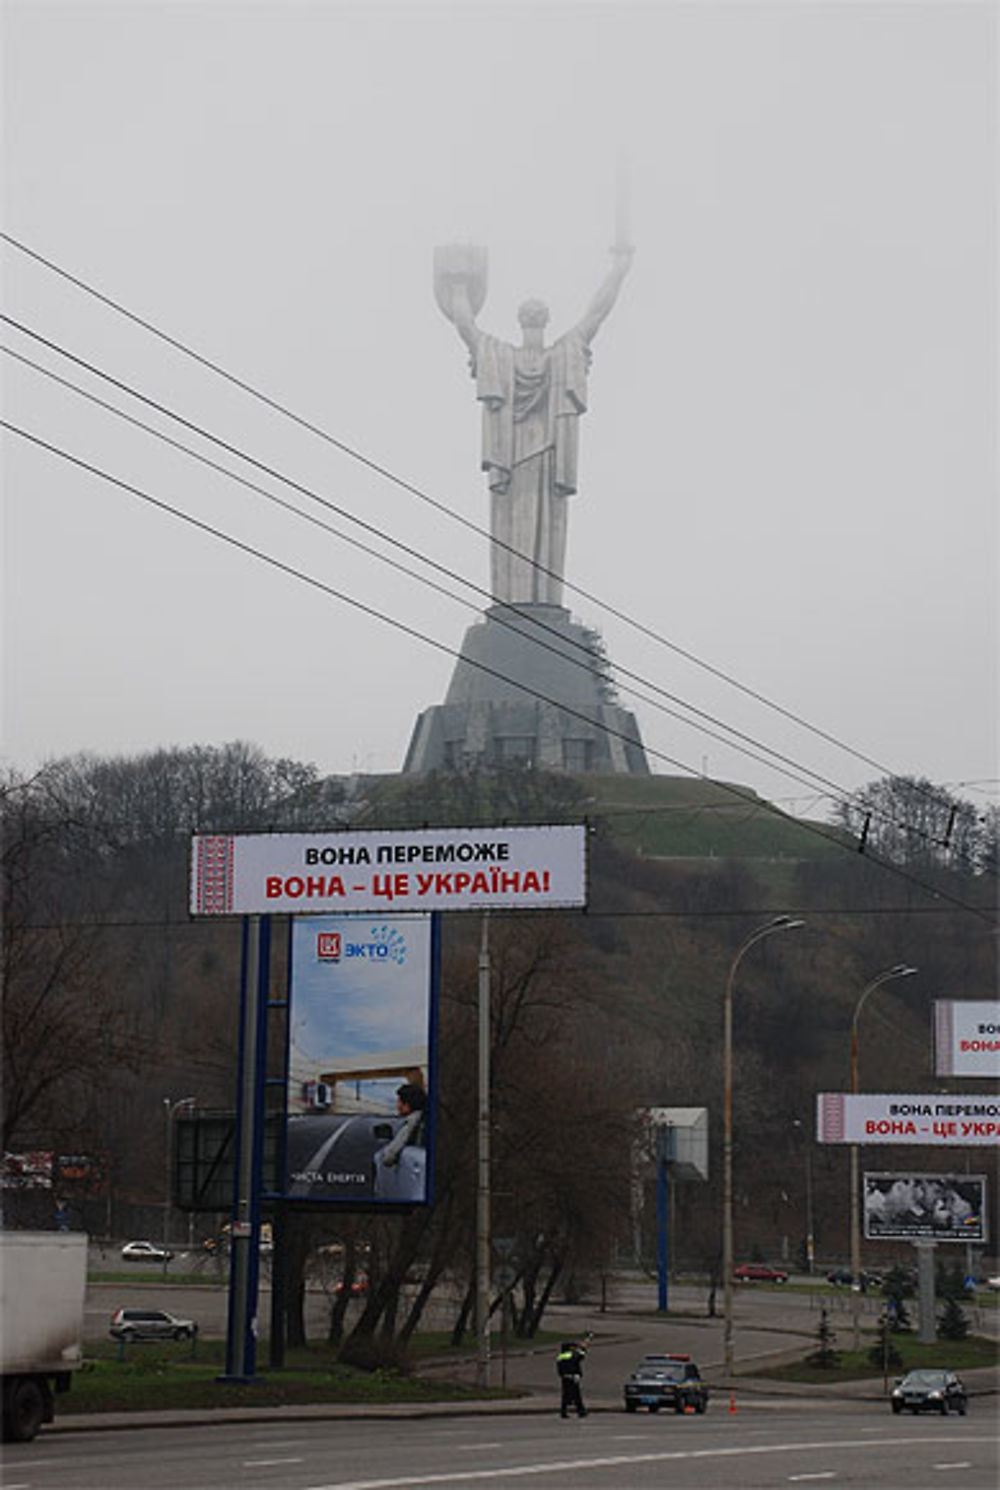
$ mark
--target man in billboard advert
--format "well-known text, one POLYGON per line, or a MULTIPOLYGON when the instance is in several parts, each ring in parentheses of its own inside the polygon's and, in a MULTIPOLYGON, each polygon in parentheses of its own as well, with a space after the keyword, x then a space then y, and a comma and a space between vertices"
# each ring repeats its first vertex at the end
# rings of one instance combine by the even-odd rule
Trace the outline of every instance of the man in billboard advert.
POLYGON ((397 1115, 404 1120, 391 1141, 374 1155, 376 1199, 417 1201, 423 1198, 426 1190, 426 1158, 424 1125, 427 1096, 420 1084, 407 1082, 397 1089, 397 1115))
POLYGON ((298 918, 292 928, 290 1046, 286 1135, 286 1196, 304 1200, 425 1203, 428 1199, 427 1117, 432 1014, 433 936, 430 917, 402 916, 381 922, 360 916, 298 918))

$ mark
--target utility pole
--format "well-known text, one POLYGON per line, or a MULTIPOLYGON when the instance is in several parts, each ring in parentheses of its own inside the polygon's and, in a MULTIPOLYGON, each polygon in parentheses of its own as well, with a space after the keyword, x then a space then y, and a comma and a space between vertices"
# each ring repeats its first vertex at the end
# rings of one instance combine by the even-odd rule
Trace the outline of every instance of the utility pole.
POLYGON ((486 911, 482 916, 478 976, 478 1086, 476 1268, 477 1386, 484 1389, 489 1383, 490 1343, 489 1309, 491 1270, 490 1164, 490 982, 489 917, 486 911))

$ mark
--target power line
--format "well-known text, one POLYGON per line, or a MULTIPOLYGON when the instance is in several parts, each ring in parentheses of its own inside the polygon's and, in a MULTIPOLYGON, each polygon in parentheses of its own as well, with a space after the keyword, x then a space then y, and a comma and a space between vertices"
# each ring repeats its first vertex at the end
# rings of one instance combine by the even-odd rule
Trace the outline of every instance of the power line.
MULTIPOLYGON (((489 600, 489 592, 439 562, 377 528, 320 493, 296 481, 119 378, 9 315, 0 314, 0 319, 21 334, 232 455, 421 563, 489 600)), ((619 685, 629 694, 683 724, 808 787, 824 786, 833 800, 849 805, 852 794, 829 778, 690 703, 632 670, 618 666, 614 671, 635 680, 697 717, 691 718, 627 684, 619 685), (722 736, 699 721, 704 720, 728 733, 722 736), (755 752, 762 749, 772 759, 765 759, 755 752)), ((11 348, 3 346, 0 350, 35 371, 293 514, 317 526, 463 606, 480 612, 472 603, 307 512, 150 425, 11 348)), ((560 645, 554 647, 537 635, 526 639, 591 674, 594 658, 584 645, 566 638, 541 619, 525 616, 512 605, 502 604, 499 608, 530 622, 541 632, 554 636, 560 645), (565 650, 567 640, 582 656, 574 656, 565 650)), ((891 814, 876 805, 866 809, 869 818, 883 818, 918 838, 940 847, 937 837, 922 828, 896 822, 891 814)), ((526 633, 497 614, 495 622, 523 637, 526 633)))
MULTIPOLYGON (((0 230, 0 240, 211 372, 450 519, 522 560, 525 556, 411 482, 278 401, 140 315, 7 232, 0 230)), ((562 581, 566 589, 750 698, 886 776, 900 774, 752 688, 581 587, 570 582, 530 560, 538 571, 562 581)))
MULTIPOLYGON (((143 502, 313 588, 358 610, 447 655, 458 656, 455 650, 404 622, 343 592, 311 575, 127 482, 4 418, 0 418, 0 426, 64 461, 116 487, 143 502)), ((982 908, 972 905, 940 888, 927 885, 899 866, 870 855, 868 860, 925 892, 992 923, 992 918, 982 908)), ((544 702, 555 704, 548 696, 473 659, 466 659, 477 669, 502 681, 512 683, 523 692, 544 702)), ((800 829, 842 849, 846 847, 841 838, 825 832, 814 824, 791 820, 800 829)), ((716 783, 718 788, 756 809, 763 800, 729 783, 716 783)), ((698 776, 693 768, 660 750, 648 752, 687 774, 698 776)), ((600 727, 629 745, 642 743, 625 733, 605 724, 600 727)), ((565 713, 591 724, 590 716, 560 703, 565 713)), ((784 819, 786 815, 771 807, 774 816, 784 819)))
MULTIPOLYGON (((4 313, 0 319, 25 336, 236 457, 384 542, 489 600, 489 592, 416 549, 392 537, 325 496, 291 478, 91 362, 4 313)), ((838 783, 703 710, 629 669, 617 665, 614 671, 635 680, 697 717, 689 718, 628 684, 619 685, 629 694, 683 724, 810 788, 824 786, 833 800, 849 806, 852 795, 838 783), (705 720, 728 733, 724 737, 698 720, 705 720), (771 759, 763 759, 755 750, 763 750, 771 759)), ((279 506, 326 531, 467 608, 479 611, 468 601, 308 513, 142 421, 10 348, 1 350, 46 377, 279 506)), ((503 604, 497 608, 516 615, 557 640, 558 646, 549 645, 539 635, 526 638, 590 674, 594 659, 585 646, 566 638, 541 619, 526 616, 511 605, 503 604), (581 656, 574 656, 565 650, 567 639, 581 656)), ((891 813, 876 805, 864 808, 869 818, 882 818, 914 836, 937 846, 943 846, 932 833, 912 825, 897 823, 891 813)), ((522 637, 525 633, 498 614, 495 622, 522 637)), ((934 801, 934 794, 918 787, 934 801)))
MULTIPOLYGON (((784 903, 780 906, 711 909, 655 908, 611 910, 591 907, 534 909, 514 908, 504 911, 504 920, 514 917, 528 920, 551 915, 573 915, 586 921, 599 920, 644 921, 673 920, 696 921, 772 917, 780 913, 810 918, 826 918, 894 916, 936 916, 953 914, 955 907, 920 905, 818 907, 811 903, 791 906, 784 903)), ((18 931, 40 931, 144 929, 151 930, 177 929, 196 931, 208 926, 236 924, 241 918, 234 915, 197 918, 91 918, 80 920, 28 921, 18 923, 18 931)), ((444 913, 457 918, 471 913, 462 911, 452 911, 444 913)))
MULTIPOLYGON (((379 529, 330 499, 276 470, 113 375, 4 313, 0 319, 24 335, 235 456, 400 551, 490 600, 489 592, 454 571, 379 529)), ((634 671, 615 664, 615 672, 636 681, 697 717, 691 718, 626 684, 619 684, 623 691, 683 724, 810 788, 824 786, 832 797, 848 804, 851 794, 838 783, 701 709, 634 671), (728 733, 722 736, 698 721, 705 720, 728 733), (762 749, 772 759, 766 759, 755 752, 762 749)), ((270 501, 479 614, 478 607, 454 593, 275 495, 271 492, 47 368, 11 348, 0 345, 1 351, 42 375, 270 501)), ((594 658, 584 645, 567 638, 543 620, 521 614, 514 606, 505 603, 497 607, 530 622, 536 629, 559 640, 559 646, 545 642, 540 635, 526 639, 591 675, 594 658), (565 650, 567 641, 581 656, 574 656, 565 650)), ((522 637, 526 633, 498 614, 496 623, 522 637)))

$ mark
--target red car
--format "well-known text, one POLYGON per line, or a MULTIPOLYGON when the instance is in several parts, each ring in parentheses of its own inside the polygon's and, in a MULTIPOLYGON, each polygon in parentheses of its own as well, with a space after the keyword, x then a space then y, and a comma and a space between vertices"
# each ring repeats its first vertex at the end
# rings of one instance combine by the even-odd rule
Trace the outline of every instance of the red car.
MULTIPOLYGON (((350 1292, 354 1297, 366 1293, 370 1287, 368 1275, 363 1272, 357 1272, 351 1282, 350 1292)), ((344 1281, 341 1277, 334 1286, 334 1292, 338 1294, 342 1293, 344 1289, 344 1281)))
POLYGON ((789 1279, 787 1271, 760 1263, 745 1263, 734 1267, 733 1272, 734 1280, 744 1283, 763 1282, 785 1283, 789 1279))

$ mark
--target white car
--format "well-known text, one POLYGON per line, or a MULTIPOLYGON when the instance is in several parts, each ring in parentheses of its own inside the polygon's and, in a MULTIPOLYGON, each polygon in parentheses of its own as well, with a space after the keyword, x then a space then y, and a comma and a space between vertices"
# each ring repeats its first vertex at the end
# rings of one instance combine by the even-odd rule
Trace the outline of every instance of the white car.
POLYGON ((1000 1291, 1000 1275, 987 1277, 984 1281, 986 1287, 992 1290, 1000 1291))
POLYGON ((147 1240, 127 1242, 121 1249, 121 1259, 128 1261, 141 1261, 161 1263, 170 1261, 174 1254, 147 1240))
POLYGON ((160 1309, 119 1308, 112 1316, 109 1331, 112 1338, 124 1341, 173 1339, 178 1340, 194 1340, 198 1332, 197 1323, 192 1320, 180 1318, 160 1309))

